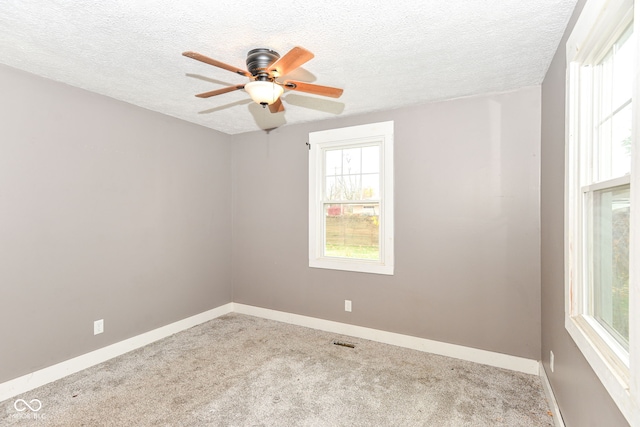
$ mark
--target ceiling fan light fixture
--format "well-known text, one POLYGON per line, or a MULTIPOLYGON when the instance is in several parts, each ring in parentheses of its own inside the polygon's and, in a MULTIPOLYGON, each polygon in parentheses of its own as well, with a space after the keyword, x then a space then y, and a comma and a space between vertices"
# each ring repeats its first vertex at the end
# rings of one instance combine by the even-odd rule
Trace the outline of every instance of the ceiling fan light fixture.
POLYGON ((248 83, 244 85, 244 89, 256 103, 263 105, 270 105, 277 101, 280 96, 282 95, 284 90, 282 86, 270 81, 261 81, 257 80, 248 83))

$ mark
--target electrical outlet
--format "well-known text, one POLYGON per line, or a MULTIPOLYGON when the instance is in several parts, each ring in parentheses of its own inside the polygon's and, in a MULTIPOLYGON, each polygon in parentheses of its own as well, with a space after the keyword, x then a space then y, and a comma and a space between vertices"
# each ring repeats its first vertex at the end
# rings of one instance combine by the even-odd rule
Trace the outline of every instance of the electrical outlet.
POLYGON ((104 319, 102 319, 94 321, 94 335, 100 334, 104 332, 104 319))
POLYGON ((352 301, 350 300, 345 300, 345 311, 347 312, 351 312, 352 310, 352 301))
POLYGON ((552 374, 554 371, 554 355, 553 351, 550 351, 550 367, 552 374))

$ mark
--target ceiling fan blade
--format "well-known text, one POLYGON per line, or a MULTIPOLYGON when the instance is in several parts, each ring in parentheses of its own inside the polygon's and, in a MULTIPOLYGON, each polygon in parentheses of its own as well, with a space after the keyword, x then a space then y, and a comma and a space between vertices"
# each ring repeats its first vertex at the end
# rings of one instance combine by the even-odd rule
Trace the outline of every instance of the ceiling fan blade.
POLYGON ((269 67, 268 71, 274 74, 275 77, 283 76, 294 70, 314 57, 313 53, 301 47, 296 46, 280 58, 269 67))
POLYGON ((199 61, 211 65, 242 75, 248 77, 252 77, 250 73, 247 71, 224 63, 213 59, 195 52, 188 51, 182 53, 182 55, 199 61))
POLYGON ((343 89, 331 87, 312 84, 303 82, 293 81, 286 81, 283 83, 285 88, 293 90, 315 94, 329 97, 338 98, 342 95, 343 89))
POLYGON ((281 100, 279 97, 275 102, 269 105, 269 109, 271 113, 277 113, 282 112, 285 110, 281 100))
POLYGON ((231 86, 216 90, 199 94, 195 95, 196 97, 203 98, 207 98, 218 95, 245 88, 244 87, 244 83, 239 85, 231 86))

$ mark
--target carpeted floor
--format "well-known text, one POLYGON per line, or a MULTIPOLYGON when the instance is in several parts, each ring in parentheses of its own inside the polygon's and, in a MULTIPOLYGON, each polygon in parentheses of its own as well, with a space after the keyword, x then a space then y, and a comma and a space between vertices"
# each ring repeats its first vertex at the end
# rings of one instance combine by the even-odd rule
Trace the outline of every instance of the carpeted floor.
POLYGON ((229 314, 1 403, 0 426, 344 426, 554 426, 539 377, 368 341, 238 314, 229 314), (42 406, 38 412, 18 412, 14 406, 18 398, 28 402, 38 398, 42 406), (333 344, 336 340, 353 344, 353 348, 333 344))

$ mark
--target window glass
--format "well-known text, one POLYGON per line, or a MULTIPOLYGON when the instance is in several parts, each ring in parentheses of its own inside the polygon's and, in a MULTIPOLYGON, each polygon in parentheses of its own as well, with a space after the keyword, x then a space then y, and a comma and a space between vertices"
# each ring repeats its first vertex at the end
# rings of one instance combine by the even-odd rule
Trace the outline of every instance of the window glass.
POLYGON ((379 238, 380 229, 379 222, 379 203, 370 204, 325 204, 325 256, 334 257, 380 260, 379 238))
POLYGON ((324 256, 343 258, 368 259, 380 260, 379 236, 380 232, 379 208, 380 188, 379 158, 380 154, 380 145, 341 149, 325 149, 324 154, 326 175, 325 179, 324 226, 324 256), (357 203, 343 203, 348 201, 357 203))
POLYGON ((362 147, 362 173, 379 173, 380 169, 380 150, 379 146, 374 146, 370 147, 362 147))
POLYGON ((594 99, 596 103, 594 110, 595 135, 594 133, 593 182, 598 182, 628 174, 630 170, 632 118, 633 64, 634 57, 633 46, 633 25, 630 25, 619 39, 608 52, 600 63, 596 65, 594 75, 594 99))
POLYGON ((629 347, 629 251, 630 185, 618 187, 594 192, 592 239, 592 261, 593 315, 627 351, 629 347))
POLYGON ((342 174, 342 150, 327 150, 325 153, 325 172, 326 176, 334 176, 342 174))
POLYGON ((343 174, 348 175, 355 174, 359 174, 361 171, 361 148, 354 148, 342 150, 342 160, 343 174))

